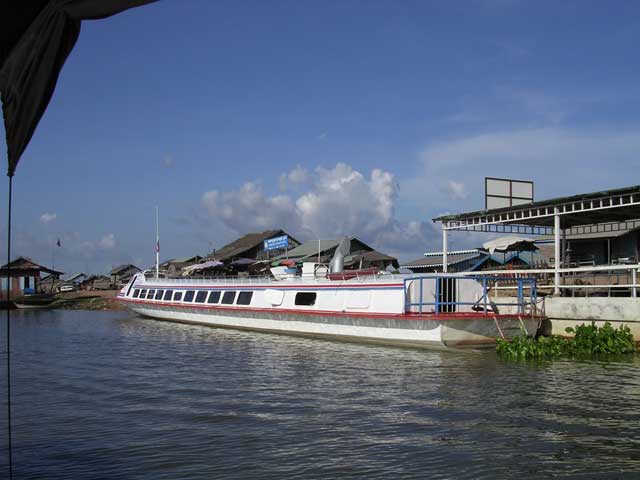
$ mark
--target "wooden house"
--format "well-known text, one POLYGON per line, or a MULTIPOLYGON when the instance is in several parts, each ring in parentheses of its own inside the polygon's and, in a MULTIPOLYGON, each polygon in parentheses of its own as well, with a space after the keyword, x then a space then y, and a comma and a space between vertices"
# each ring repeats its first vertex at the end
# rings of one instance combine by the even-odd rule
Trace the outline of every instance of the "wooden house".
POLYGON ((48 274, 52 277, 52 282, 60 277, 63 273, 43 266, 26 257, 21 256, 0 268, 0 295, 2 299, 7 299, 7 290, 10 290, 12 298, 26 294, 42 292, 40 284, 43 273, 48 274))
POLYGON ((134 265, 130 264, 126 264, 113 268, 110 273, 112 288, 120 288, 126 284, 130 280, 132 276, 141 271, 139 268, 134 265))
POLYGON ((233 262, 243 259, 248 259, 258 261, 272 259, 299 246, 300 242, 283 230, 279 229, 247 234, 228 244, 212 252, 207 256, 207 260, 218 260, 230 265, 233 262), (265 250, 264 245, 265 240, 283 236, 287 237, 288 247, 276 250, 265 250))

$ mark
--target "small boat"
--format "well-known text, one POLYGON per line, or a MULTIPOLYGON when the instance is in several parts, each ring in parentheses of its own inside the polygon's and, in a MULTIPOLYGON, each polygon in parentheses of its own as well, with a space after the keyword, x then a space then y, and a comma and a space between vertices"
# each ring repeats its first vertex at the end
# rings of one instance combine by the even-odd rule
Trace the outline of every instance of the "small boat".
POLYGON ((50 308, 57 298, 55 294, 47 293, 40 293, 38 294, 28 294, 17 297, 12 300, 15 306, 19 309, 41 309, 50 308))
POLYGON ((498 337, 507 338, 524 333, 534 336, 543 318, 536 305, 535 278, 515 279, 518 296, 507 305, 494 303, 489 295, 491 281, 466 277, 456 274, 401 275, 369 270, 342 272, 340 263, 334 255, 330 268, 310 262, 303 264, 301 271, 283 266, 272 268, 270 278, 187 279, 153 278, 139 273, 122 289, 117 298, 136 314, 159 320, 312 337, 421 348, 468 347, 486 347, 494 345, 498 337))

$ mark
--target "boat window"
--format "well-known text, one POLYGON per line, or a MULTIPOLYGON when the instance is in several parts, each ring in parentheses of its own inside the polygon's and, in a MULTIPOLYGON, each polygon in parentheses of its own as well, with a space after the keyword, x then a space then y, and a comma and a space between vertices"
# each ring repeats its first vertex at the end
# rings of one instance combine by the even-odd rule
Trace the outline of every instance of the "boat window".
POLYGON ((235 299, 236 293, 236 291, 225 291, 222 298, 222 304, 233 304, 235 299))
POLYGON ((158 290, 156 291, 155 300, 162 300, 164 292, 164 290, 158 290))
POLYGON ((241 305, 249 305, 251 302, 252 297, 253 293, 252 291, 243 291, 239 292, 238 297, 236 301, 236 304, 241 305))
POLYGON ((295 299, 295 305, 312 306, 316 303, 317 292, 297 292, 295 299))
POLYGON ((173 290, 166 290, 164 296, 164 301, 171 301, 173 294, 173 290))
POLYGON ((178 302, 176 301, 181 301, 182 297, 182 292, 180 291, 178 291, 174 293, 174 296, 173 301, 178 302))
POLYGON ((133 294, 133 298, 138 298, 138 297, 140 293, 140 289, 135 289, 133 294))
POLYGON ((143 299, 147 297, 146 296, 147 291, 143 289, 140 293, 139 298, 143 299))
POLYGON ((196 296, 195 301, 197 303, 204 303, 206 299, 207 295, 208 292, 204 291, 198 291, 196 296))
POLYGON ((155 294, 155 290, 149 290, 146 298, 149 299, 153 299, 153 298, 155 294))
POLYGON ((219 291, 215 291, 211 292, 208 299, 208 303, 210 304, 214 304, 219 302, 220 300, 221 292, 219 291))
POLYGON ((192 302, 194 298, 195 295, 195 291, 191 290, 189 291, 187 291, 184 296, 184 302, 192 302))

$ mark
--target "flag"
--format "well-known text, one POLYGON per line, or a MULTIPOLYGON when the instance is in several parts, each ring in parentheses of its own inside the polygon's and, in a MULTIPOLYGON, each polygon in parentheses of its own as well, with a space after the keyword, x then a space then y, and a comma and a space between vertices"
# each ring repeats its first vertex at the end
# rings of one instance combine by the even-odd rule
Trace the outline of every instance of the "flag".
POLYGON ((156 252, 159 253, 160 251, 160 247, 159 240, 157 240, 156 245, 156 252))
POLYGON ((61 242, 59 238, 58 237, 56 245, 59 247, 61 247, 61 242))

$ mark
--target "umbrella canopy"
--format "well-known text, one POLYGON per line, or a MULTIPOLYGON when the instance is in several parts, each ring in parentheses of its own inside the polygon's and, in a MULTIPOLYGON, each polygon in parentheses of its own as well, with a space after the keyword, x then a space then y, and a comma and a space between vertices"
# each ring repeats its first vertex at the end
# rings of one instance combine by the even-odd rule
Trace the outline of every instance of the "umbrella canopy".
POLYGON ((506 236, 486 242, 483 245, 482 250, 488 251, 491 255, 495 252, 529 251, 534 251, 538 249, 534 244, 534 240, 530 238, 517 236, 506 236))
POLYGON ((81 22, 85 20, 105 18, 130 8, 152 2, 157 0, 31 0, 18 2, 4 2, 0 9, 0 88, 4 117, 8 155, 8 175, 12 177, 21 155, 28 144, 53 94, 61 68, 75 44, 80 32, 81 22))

